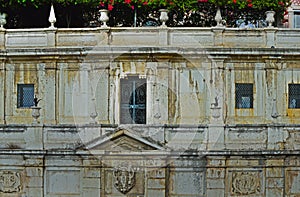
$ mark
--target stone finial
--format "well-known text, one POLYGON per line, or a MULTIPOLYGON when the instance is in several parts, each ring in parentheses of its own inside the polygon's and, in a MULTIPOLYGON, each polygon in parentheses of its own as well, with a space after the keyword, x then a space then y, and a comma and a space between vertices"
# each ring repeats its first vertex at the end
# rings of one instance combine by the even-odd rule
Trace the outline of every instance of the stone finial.
POLYGON ((218 7, 215 17, 216 18, 214 18, 217 24, 216 27, 224 27, 223 23, 226 21, 222 19, 222 17, 220 7, 218 7))
POLYGON ((3 29, 5 24, 6 24, 6 16, 8 16, 4 13, 0 13, 0 28, 3 29))
POLYGON ((51 5, 51 8, 49 18, 48 20, 51 24, 50 28, 54 28, 54 24, 56 21, 56 19, 53 5, 51 5))

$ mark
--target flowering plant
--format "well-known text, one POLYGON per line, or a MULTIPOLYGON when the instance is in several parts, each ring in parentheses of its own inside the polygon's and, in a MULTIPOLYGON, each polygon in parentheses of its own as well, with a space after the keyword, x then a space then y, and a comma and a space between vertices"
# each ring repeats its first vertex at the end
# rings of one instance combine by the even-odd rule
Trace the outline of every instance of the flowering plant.
POLYGON ((198 0, 199 3, 203 2, 205 3, 206 2, 214 4, 218 6, 229 6, 240 9, 249 8, 260 9, 264 8, 268 8, 272 10, 278 10, 285 9, 290 5, 291 1, 289 0, 198 0))
POLYGON ((173 8, 178 8, 184 10, 193 9, 197 9, 199 3, 208 3, 213 4, 217 6, 227 6, 232 7, 238 9, 251 8, 258 9, 267 8, 271 9, 275 11, 285 9, 290 5, 291 1, 289 0, 100 0, 100 7, 105 7, 110 10, 112 10, 115 4, 126 4, 131 7, 137 6, 139 7, 144 6, 148 6, 154 8, 160 7, 173 8))
POLYGON ((105 8, 109 10, 112 10, 116 4, 125 4, 129 6, 130 6, 133 10, 135 6, 141 7, 142 6, 147 6, 156 8, 159 7, 165 7, 170 8, 176 5, 174 3, 172 0, 100 0, 100 8, 105 8))

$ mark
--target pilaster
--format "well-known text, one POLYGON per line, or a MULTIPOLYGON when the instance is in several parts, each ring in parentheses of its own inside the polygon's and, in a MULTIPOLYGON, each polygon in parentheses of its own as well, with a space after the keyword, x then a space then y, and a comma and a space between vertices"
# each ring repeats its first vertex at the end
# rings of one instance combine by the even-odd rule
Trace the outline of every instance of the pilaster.
POLYGON ((207 168, 206 174, 207 192, 206 190, 207 196, 213 196, 224 197, 225 195, 225 183, 226 167, 225 169, 226 162, 226 158, 224 157, 212 157, 208 156, 207 159, 207 166, 210 168, 207 168))
POLYGON ((278 29, 276 28, 265 28, 266 36, 266 47, 268 48, 272 48, 276 47, 276 43, 275 34, 278 29))
POLYGON ((214 46, 223 46, 223 33, 225 29, 225 27, 213 27, 212 30, 214 34, 214 46))
POLYGON ((47 34, 47 46, 50 47, 55 47, 56 45, 56 36, 57 28, 50 28, 45 30, 47 34))
POLYGON ((209 86, 210 90, 210 110, 211 108, 210 115, 210 122, 208 130, 208 150, 219 150, 225 148, 224 127, 224 115, 225 101, 224 90, 225 86, 224 77, 224 64, 225 56, 210 56, 211 62, 209 86))
POLYGON ((5 37, 6 31, 7 30, 0 28, 0 49, 4 49, 5 47, 5 37))
POLYGON ((5 69, 5 64, 4 60, 0 59, 0 124, 4 124, 5 122, 5 82, 6 84, 5 79, 5 74, 6 76, 5 69))
POLYGON ((168 45, 168 39, 169 41, 168 36, 168 28, 163 28, 165 27, 159 29, 159 45, 165 46, 168 45))

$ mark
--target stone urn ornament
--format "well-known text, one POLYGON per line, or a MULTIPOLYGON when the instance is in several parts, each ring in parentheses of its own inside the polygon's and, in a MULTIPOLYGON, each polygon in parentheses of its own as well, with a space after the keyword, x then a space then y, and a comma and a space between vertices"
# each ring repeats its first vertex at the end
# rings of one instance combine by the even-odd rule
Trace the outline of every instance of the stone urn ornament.
POLYGON ((162 23, 161 27, 167 27, 166 23, 168 20, 169 19, 168 14, 168 10, 166 9, 161 9, 159 10, 160 14, 160 17, 159 18, 162 23))
POLYGON ((36 124, 38 123, 38 119, 40 116, 40 111, 41 107, 38 107, 38 103, 39 103, 41 99, 38 99, 35 95, 34 100, 34 106, 31 107, 32 111, 32 117, 34 118, 33 123, 36 124))
POLYGON ((108 27, 107 24, 107 23, 109 20, 109 15, 108 17, 109 10, 105 9, 101 9, 99 10, 100 14, 100 21, 104 24, 100 27, 108 27))
POLYGON ((275 17, 275 12, 273 11, 267 11, 265 12, 266 16, 266 20, 268 24, 269 29, 270 28, 274 27, 273 24, 275 20, 274 15, 275 17))

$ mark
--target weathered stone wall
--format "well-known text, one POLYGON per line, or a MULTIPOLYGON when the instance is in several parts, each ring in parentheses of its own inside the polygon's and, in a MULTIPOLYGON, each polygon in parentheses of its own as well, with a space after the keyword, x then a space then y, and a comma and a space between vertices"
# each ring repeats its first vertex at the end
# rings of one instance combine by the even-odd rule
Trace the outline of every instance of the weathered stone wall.
POLYGON ((97 28, 93 29, 40 29, 0 30, 0 196, 9 197, 59 197, 74 196, 86 197, 111 196, 156 196, 296 196, 300 195, 300 162, 298 157, 300 144, 300 110, 288 108, 288 84, 300 82, 299 61, 299 30, 269 28, 265 29, 187 28, 97 28), (146 80, 147 86, 146 115, 147 119, 146 124, 120 124, 120 81, 129 76, 136 76, 146 80), (41 109, 37 124, 33 120, 31 108, 17 108, 17 84, 34 84, 34 92, 41 100, 38 105, 41 109), (235 104, 235 83, 254 83, 253 108, 247 109, 236 109, 235 104))

